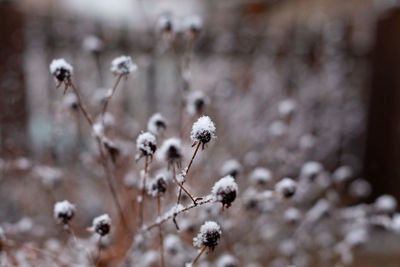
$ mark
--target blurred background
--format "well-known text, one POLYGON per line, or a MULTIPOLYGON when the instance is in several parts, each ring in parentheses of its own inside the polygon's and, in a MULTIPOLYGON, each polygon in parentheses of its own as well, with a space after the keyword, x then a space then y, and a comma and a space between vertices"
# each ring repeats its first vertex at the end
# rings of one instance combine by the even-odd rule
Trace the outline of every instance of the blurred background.
MULTIPOLYGON (((204 93, 206 106, 200 113, 210 115, 216 123, 218 142, 206 149, 200 163, 208 159, 204 172, 212 176, 223 162, 234 157, 243 165, 243 174, 259 165, 268 166, 276 177, 296 176, 303 163, 310 160, 321 162, 326 170, 332 172, 341 166, 352 166, 352 177, 363 177, 373 186, 369 201, 384 193, 400 198, 400 74, 400 2, 395 0, 236 0, 225 1, 185 0, 74 0, 62 1, 40 0, 0 0, 0 222, 15 223, 27 216, 43 225, 52 225, 51 212, 54 199, 72 198, 83 207, 77 214, 89 211, 82 224, 90 224, 91 218, 108 205, 98 201, 108 194, 98 183, 102 172, 96 170, 96 148, 91 140, 89 127, 73 106, 73 99, 56 87, 47 67, 53 58, 64 58, 74 66, 74 78, 92 114, 100 113, 101 94, 112 85, 115 78, 109 70, 111 60, 120 54, 129 55, 138 66, 138 71, 122 82, 110 106, 109 133, 121 145, 123 162, 134 161, 134 143, 139 132, 146 128, 148 117, 160 111, 168 121, 168 136, 179 135, 178 127, 186 129, 184 139, 188 144, 191 124, 197 117, 190 113, 180 117, 182 86, 204 93), (193 46, 182 41, 185 21, 195 15, 202 19, 202 30, 193 46), (63 177, 63 186, 52 192, 45 191, 36 178, 53 181, 55 176, 63 177), (173 20, 174 40, 160 29, 160 19, 166 16, 173 20), (182 82, 180 61, 190 58, 190 66, 182 82)), ((139 169, 124 166, 120 171, 121 181, 130 173, 139 174, 139 169)))

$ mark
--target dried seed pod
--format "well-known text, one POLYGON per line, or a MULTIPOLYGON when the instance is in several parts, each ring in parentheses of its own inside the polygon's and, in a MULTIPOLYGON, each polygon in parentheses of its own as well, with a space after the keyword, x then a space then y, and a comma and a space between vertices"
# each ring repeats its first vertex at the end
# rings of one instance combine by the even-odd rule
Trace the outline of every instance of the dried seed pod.
POLYGON ((111 227, 111 219, 108 214, 104 214, 95 218, 94 219, 92 225, 92 230, 98 234, 102 236, 103 236, 107 235, 110 231, 111 227))
POLYGON ((193 124, 191 133, 191 137, 192 141, 194 141, 195 144, 199 143, 203 143, 203 148, 206 143, 210 142, 211 139, 216 138, 215 133, 216 128, 210 117, 206 116, 202 116, 193 124))
POLYGON ((153 155, 156 150, 156 138, 152 133, 148 132, 142 132, 138 137, 136 142, 137 154, 136 158, 139 159, 144 156, 148 156, 152 157, 153 155))
POLYGON ((283 178, 282 180, 275 185, 275 190, 283 196, 287 198, 291 197, 295 194, 297 187, 297 183, 293 180, 290 178, 283 178))
POLYGON ((155 113, 155 114, 151 116, 148 122, 147 127, 148 131, 157 136, 161 134, 166 129, 167 125, 165 118, 159 113, 155 113))
POLYGON ((166 140, 165 140, 159 151, 159 156, 160 158, 168 163, 168 166, 175 164, 179 167, 180 167, 183 153, 180 139, 176 138, 170 138, 166 140))
POLYGON ((225 205, 228 209, 229 208, 236 197, 238 192, 238 187, 233 177, 229 175, 222 178, 217 182, 215 184, 212 189, 212 194, 216 197, 217 201, 221 202, 224 207, 225 205))
POLYGON ((116 58, 112 61, 110 70, 116 75, 126 75, 137 70, 137 65, 133 63, 133 62, 130 56, 121 56, 116 58))
POLYGON ((164 174, 160 173, 153 179, 153 180, 150 185, 149 192, 149 194, 155 197, 161 196, 162 195, 166 192, 167 188, 167 180, 164 174))
POLYGON ((55 78, 58 86, 62 83, 68 84, 71 77, 72 77, 73 73, 73 68, 69 63, 64 60, 66 59, 56 59, 51 62, 51 63, 49 67, 50 68, 50 72, 55 78))
POLYGON ((75 205, 71 204, 69 201, 65 200, 64 201, 58 202, 54 205, 54 217, 57 221, 59 223, 66 224, 70 223, 69 222, 73 217, 75 213, 76 209, 75 205))
POLYGON ((213 221, 206 221, 200 228, 200 230, 198 234, 193 240, 193 245, 196 247, 201 248, 204 246, 212 250, 218 245, 222 232, 220 228, 219 224, 213 221))

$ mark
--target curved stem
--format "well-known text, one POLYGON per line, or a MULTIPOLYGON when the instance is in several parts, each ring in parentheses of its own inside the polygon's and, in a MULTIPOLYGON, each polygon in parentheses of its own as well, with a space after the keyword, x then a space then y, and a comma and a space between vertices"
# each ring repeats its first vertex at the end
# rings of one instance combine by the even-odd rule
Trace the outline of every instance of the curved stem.
POLYGON ((193 267, 200 257, 204 252, 206 248, 204 245, 196 257, 191 264, 192 267, 193 267))
POLYGON ((98 247, 98 250, 96 262, 96 266, 99 266, 101 253, 101 243, 102 237, 101 235, 98 241, 98 245, 97 243, 98 247))
POLYGON ((90 125, 91 126, 93 126, 94 122, 91 116, 87 110, 85 105, 83 103, 81 99, 80 93, 79 92, 76 87, 72 81, 69 81, 69 85, 73 90, 77 98, 78 105, 84 116, 90 125))
MULTIPOLYGON (((194 159, 196 156, 198 151, 201 144, 200 141, 197 145, 193 155, 188 165, 185 169, 183 176, 185 179, 193 163, 194 159)), ((188 194, 194 203, 196 203, 195 202, 191 196, 184 190, 183 185, 184 182, 182 182, 182 185, 178 183, 179 187, 180 185, 180 189, 179 191, 177 203, 179 204, 180 202, 181 194, 183 189, 187 194, 188 194)), ((174 177, 175 179, 175 174, 174 177)))
POLYGON ((106 97, 104 105, 102 111, 102 121, 104 125, 104 117, 108 107, 108 105, 110 101, 114 95, 117 89, 118 85, 119 84, 122 77, 122 74, 121 74, 119 75, 118 75, 112 88, 112 91, 110 95, 106 97))
POLYGON ((142 181, 141 192, 141 197, 139 201, 139 226, 142 226, 144 221, 144 200, 145 196, 146 182, 148 173, 149 163, 149 158, 147 155, 145 158, 145 163, 144 176, 142 181))

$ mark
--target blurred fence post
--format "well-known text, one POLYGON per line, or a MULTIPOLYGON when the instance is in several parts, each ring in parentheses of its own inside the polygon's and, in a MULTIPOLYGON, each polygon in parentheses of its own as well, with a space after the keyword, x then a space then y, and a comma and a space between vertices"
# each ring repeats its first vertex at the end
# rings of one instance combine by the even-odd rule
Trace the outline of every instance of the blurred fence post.
POLYGON ((18 154, 26 150, 27 140, 27 120, 26 97, 24 77, 24 57, 23 53, 24 47, 24 31, 23 33, 24 23, 23 14, 18 11, 14 1, 0 1, 0 34, 1 38, 0 47, 0 125, 1 155, 18 154))

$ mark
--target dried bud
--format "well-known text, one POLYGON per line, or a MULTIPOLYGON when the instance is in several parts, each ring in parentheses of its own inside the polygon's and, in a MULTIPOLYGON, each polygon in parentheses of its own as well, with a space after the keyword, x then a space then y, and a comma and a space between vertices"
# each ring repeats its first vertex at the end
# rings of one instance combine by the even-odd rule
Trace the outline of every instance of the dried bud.
POLYGON ((102 236, 103 236, 107 235, 110 231, 111 227, 111 219, 108 214, 104 214, 95 218, 94 219, 92 225, 92 230, 98 234, 102 236))
POLYGON ((200 231, 197 236, 193 239, 193 245, 196 247, 201 248, 205 246, 212 250, 218 245, 222 232, 219 225, 216 222, 212 221, 207 221, 201 226, 200 231))
POLYGON ((116 58, 112 61, 110 70, 116 75, 126 75, 137 70, 137 65, 133 63, 131 57, 129 56, 121 56, 116 58))
POLYGON ((162 195, 166 192, 167 188, 167 181, 165 175, 161 173, 159 173, 153 180, 150 185, 149 192, 152 196, 157 197, 162 195))
POLYGON ((63 59, 56 59, 51 62, 50 67, 50 72, 55 78, 57 82, 57 86, 58 86, 62 83, 68 84, 70 79, 73 74, 73 67, 63 59))
POLYGON ((184 24, 185 24, 185 28, 192 34, 199 34, 203 27, 203 23, 202 19, 199 16, 193 15, 186 18, 184 24))
POLYGON ((217 182, 215 184, 212 189, 212 194, 216 197, 217 201, 221 202, 222 204, 228 208, 232 205, 231 204, 235 199, 237 195, 238 191, 238 187, 233 177, 229 175, 222 178, 217 182))
POLYGON ((224 176, 229 175, 230 175, 234 178, 238 178, 237 177, 241 171, 242 167, 240 163, 236 160, 235 159, 231 159, 231 160, 226 161, 222 166, 220 170, 220 175, 224 176))
POLYGON ((191 134, 191 138, 195 143, 202 143, 204 149, 204 144, 208 143, 212 138, 216 138, 215 133, 216 128, 214 124, 208 116, 202 116, 193 124, 191 134))
POLYGON ((71 109, 76 110, 78 109, 78 102, 76 94, 72 93, 69 93, 65 95, 63 99, 63 102, 66 107, 71 109))
POLYGON ((318 174, 319 174, 323 171, 323 167, 321 163, 314 161, 305 162, 301 169, 300 174, 301 177, 307 178, 312 180, 316 178, 318 174))
POLYGON ((335 183, 340 183, 348 181, 353 175, 353 169, 349 166, 341 166, 336 169, 333 174, 333 179, 335 183))
POLYGON ((287 209, 284 214, 284 218, 285 222, 289 223, 290 224, 295 224, 300 220, 301 216, 301 214, 299 210, 295 208, 291 207, 292 208, 287 209))
POLYGON ((164 245, 166 249, 167 252, 173 255, 175 255, 179 253, 182 249, 182 246, 181 241, 177 235, 175 235, 169 234, 171 235, 167 235, 164 241, 164 245))
POLYGON ((250 180, 256 184, 260 185, 264 185, 271 181, 272 179, 272 174, 270 170, 262 167, 258 167, 252 171, 250 175, 250 180))
POLYGON ((69 222, 73 217, 75 213, 76 209, 75 205, 72 204, 66 200, 62 201, 55 204, 54 209, 54 217, 57 221, 59 223, 66 224, 70 223, 69 222))
POLYGON ((383 195, 379 197, 378 197, 375 202, 374 205, 376 212, 381 213, 387 213, 389 214, 394 213, 397 207, 397 201, 393 196, 389 195, 383 195))
POLYGON ((136 142, 137 154, 137 159, 139 159, 144 156, 148 156, 152 157, 152 156, 156 150, 156 138, 152 133, 148 132, 142 132, 138 137, 136 142))
POLYGON ((186 109, 189 114, 192 115, 200 114, 204 111, 205 107, 209 102, 209 100, 205 94, 201 91, 193 91, 188 94, 187 101, 186 109))
POLYGON ((147 127, 148 131, 152 133, 157 136, 161 134, 166 128, 167 126, 166 122, 164 118, 160 113, 155 113, 157 114, 152 115, 148 122, 147 127))
POLYGON ((227 254, 220 256, 217 261, 217 267, 238 267, 239 265, 237 259, 231 255, 227 254))
POLYGON ((297 186, 297 183, 293 180, 290 178, 283 178, 282 180, 275 185, 275 190, 283 196, 287 198, 291 197, 295 194, 297 186))
POLYGON ((181 164, 182 155, 183 153, 180 139, 176 138, 172 138, 165 140, 159 151, 160 158, 168 163, 168 165, 171 165, 175 164, 179 167, 181 164))
POLYGON ((104 46, 103 41, 96 36, 92 35, 88 35, 90 36, 86 36, 83 41, 83 46, 84 50, 85 50, 92 53, 98 53, 102 51, 104 46))
POLYGON ((171 33, 173 30, 173 23, 170 17, 171 16, 165 15, 161 15, 157 22, 157 26, 159 31, 165 33, 171 33))

